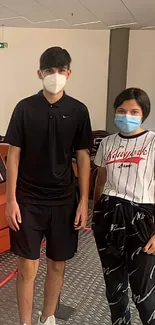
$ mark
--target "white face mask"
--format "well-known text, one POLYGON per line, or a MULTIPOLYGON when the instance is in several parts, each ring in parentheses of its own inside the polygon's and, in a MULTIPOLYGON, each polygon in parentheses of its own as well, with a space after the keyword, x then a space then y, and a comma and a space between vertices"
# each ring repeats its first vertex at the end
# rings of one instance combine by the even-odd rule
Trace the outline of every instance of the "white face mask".
POLYGON ((45 88, 48 92, 53 94, 57 94, 65 87, 67 80, 65 75, 57 73, 54 74, 46 76, 43 80, 43 84, 45 88))

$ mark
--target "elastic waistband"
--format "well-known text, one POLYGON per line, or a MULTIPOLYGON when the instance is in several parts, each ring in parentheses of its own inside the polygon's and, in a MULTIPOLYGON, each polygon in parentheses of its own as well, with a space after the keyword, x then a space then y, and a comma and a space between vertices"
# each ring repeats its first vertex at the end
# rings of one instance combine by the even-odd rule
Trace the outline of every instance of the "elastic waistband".
POLYGON ((118 204, 116 203, 121 203, 125 205, 135 206, 140 207, 147 209, 155 209, 155 204, 147 203, 139 203, 127 200, 123 198, 114 196, 107 195, 103 194, 100 199, 101 201, 105 201, 110 200, 108 201, 118 204))

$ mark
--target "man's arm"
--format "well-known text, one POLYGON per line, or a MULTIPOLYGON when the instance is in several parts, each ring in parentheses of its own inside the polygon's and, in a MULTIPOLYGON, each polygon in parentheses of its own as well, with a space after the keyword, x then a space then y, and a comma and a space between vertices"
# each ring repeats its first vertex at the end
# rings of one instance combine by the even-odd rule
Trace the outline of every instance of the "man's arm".
POLYGON ((80 192, 80 200, 77 211, 75 221, 75 227, 77 230, 86 227, 88 215, 88 203, 89 191, 90 169, 90 156, 89 154, 91 150, 92 146, 92 132, 90 119, 89 114, 87 108, 83 105, 79 111, 78 118, 78 126, 76 131, 76 135, 74 141, 74 148, 76 152, 77 163, 78 171, 78 176, 80 192))
POLYGON ((16 186, 18 173, 18 169, 20 157, 20 153, 21 149, 17 147, 13 146, 10 146, 7 158, 7 174, 6 193, 6 218, 9 226, 15 231, 19 230, 19 223, 21 223, 21 217, 19 207, 16 200, 16 186))
POLYGON ((23 122, 23 102, 20 102, 16 107, 12 115, 6 134, 5 138, 5 142, 9 144, 10 145, 8 154, 7 159, 7 170, 6 197, 7 201, 6 206, 6 218, 9 225, 12 229, 16 231, 19 230, 19 224, 21 221, 21 217, 19 207, 16 200, 16 185, 17 181, 18 171, 20 156, 21 149, 23 145, 23 133, 24 129, 23 122))
POLYGON ((77 211, 75 222, 75 228, 78 230, 82 228, 85 228, 87 224, 88 214, 88 204, 89 190, 90 170, 90 157, 89 152, 87 149, 83 149, 76 152, 77 159, 78 177, 80 192, 80 200, 79 205, 77 211))
POLYGON ((78 176, 80 192, 80 200, 82 200, 88 202, 89 190, 90 171, 90 158, 89 151, 87 150, 78 150, 76 154, 77 158, 78 176))
POLYGON ((94 193, 94 194, 93 200, 94 206, 98 200, 99 200, 103 192, 107 177, 106 168, 104 167, 99 167, 96 179, 94 193))
POLYGON ((16 185, 18 172, 18 168, 19 164, 20 156, 21 149, 17 147, 13 146, 10 146, 9 149, 7 159, 7 175, 6 192, 6 196, 7 202, 17 201, 16 200, 16 185))

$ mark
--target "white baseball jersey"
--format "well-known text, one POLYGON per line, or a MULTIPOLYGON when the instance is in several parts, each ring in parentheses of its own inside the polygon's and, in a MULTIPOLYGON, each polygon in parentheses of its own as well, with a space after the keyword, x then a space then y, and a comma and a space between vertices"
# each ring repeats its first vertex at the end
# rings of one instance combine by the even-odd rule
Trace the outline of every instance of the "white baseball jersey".
POLYGON ((96 157, 94 162, 97 166, 106 167, 107 173, 107 181, 104 187, 103 193, 107 195, 120 197, 137 203, 155 203, 155 133, 151 131, 144 131, 143 133, 133 136, 125 137, 120 134, 114 134, 104 138, 100 144, 99 148, 97 152, 96 157))

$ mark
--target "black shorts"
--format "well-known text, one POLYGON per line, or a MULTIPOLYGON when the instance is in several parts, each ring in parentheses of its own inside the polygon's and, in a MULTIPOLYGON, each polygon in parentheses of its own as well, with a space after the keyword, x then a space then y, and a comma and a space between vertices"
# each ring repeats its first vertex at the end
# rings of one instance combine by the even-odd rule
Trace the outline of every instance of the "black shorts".
POLYGON ((74 222, 76 214, 77 204, 77 199, 72 198, 70 202, 64 205, 54 206, 39 206, 26 203, 19 204, 22 220, 22 222, 20 226, 20 230, 16 232, 10 229, 11 251, 17 255, 24 258, 34 260, 38 259, 40 256, 40 249, 42 240, 45 235, 46 241, 46 256, 50 259, 56 261, 65 261, 72 258, 77 251, 78 236, 78 232, 74 228, 74 222))

